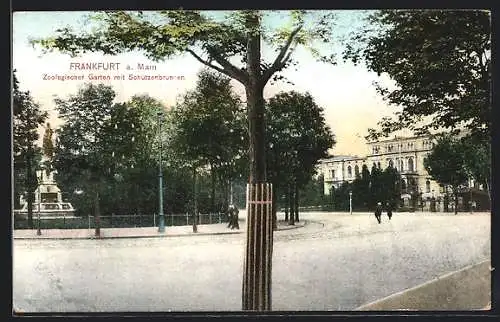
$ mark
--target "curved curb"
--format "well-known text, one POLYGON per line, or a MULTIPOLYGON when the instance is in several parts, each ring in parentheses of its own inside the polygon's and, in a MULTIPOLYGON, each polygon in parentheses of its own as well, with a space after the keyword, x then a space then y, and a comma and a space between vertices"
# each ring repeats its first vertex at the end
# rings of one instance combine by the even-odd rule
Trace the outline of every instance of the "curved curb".
POLYGON ((15 237, 12 239, 21 240, 97 240, 110 239, 141 238, 157 238, 180 237, 196 236, 217 235, 221 235, 240 234, 243 232, 227 232, 205 233, 197 233, 175 234, 169 234, 147 235, 140 235, 118 236, 104 236, 98 237, 94 236, 78 237, 15 237))
MULTIPOLYGON (((246 231, 228 231, 226 232, 202 232, 192 233, 194 232, 179 234, 180 233, 172 234, 164 233, 162 234, 158 233, 157 235, 142 235, 108 236, 103 236, 99 237, 93 236, 62 237, 44 237, 43 235, 40 237, 13 237, 12 240, 101 240, 108 239, 143 238, 158 238, 181 237, 203 236, 216 235, 229 235, 242 234, 246 231)), ((304 224, 300 225, 296 225, 288 227, 280 228, 276 231, 282 231, 295 229, 302 228, 307 224, 307 220, 303 220, 304 224)))
POLYGON ((491 275, 492 268, 490 259, 486 259, 458 270, 447 273, 421 284, 401 291, 358 307, 355 311, 418 311, 477 310, 485 310, 490 309, 489 305, 485 306, 488 302, 491 303, 491 275))

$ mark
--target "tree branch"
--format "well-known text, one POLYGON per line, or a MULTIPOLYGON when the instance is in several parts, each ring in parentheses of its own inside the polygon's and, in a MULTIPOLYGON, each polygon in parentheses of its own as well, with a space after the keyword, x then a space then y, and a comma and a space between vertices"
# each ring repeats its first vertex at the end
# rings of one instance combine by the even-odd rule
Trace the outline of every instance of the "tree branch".
POLYGON ((248 78, 247 74, 243 71, 239 69, 220 56, 210 52, 211 57, 218 63, 223 67, 221 68, 203 59, 192 50, 187 48, 186 51, 196 58, 199 62, 228 76, 239 81, 244 85, 246 84, 248 78))
POLYGON ((284 66, 290 57, 293 51, 288 52, 285 58, 285 55, 290 47, 293 40, 297 34, 302 28, 302 25, 301 25, 292 31, 285 44, 281 49, 278 55, 272 65, 268 69, 263 72, 263 82, 266 83, 273 74, 277 71, 284 67, 284 66))
POLYGON ((209 53, 216 62, 223 67, 226 74, 233 78, 237 80, 245 86, 248 81, 248 73, 240 69, 233 65, 220 55, 216 53, 212 52, 209 53))
POLYGON ((230 77, 234 77, 233 76, 223 69, 212 64, 211 63, 204 60, 192 50, 190 49, 186 49, 186 51, 192 55, 194 57, 200 62, 205 65, 218 71, 230 77))

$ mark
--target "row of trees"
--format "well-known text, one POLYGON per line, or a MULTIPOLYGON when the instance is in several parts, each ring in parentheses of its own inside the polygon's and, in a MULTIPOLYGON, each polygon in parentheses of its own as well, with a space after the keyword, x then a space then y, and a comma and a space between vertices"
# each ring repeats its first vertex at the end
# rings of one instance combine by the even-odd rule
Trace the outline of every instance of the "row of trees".
MULTIPOLYGON (((344 44, 343 59, 364 65, 370 70, 390 77, 395 86, 377 85, 378 91, 387 103, 404 108, 395 114, 395 119, 385 118, 379 123, 380 130, 369 130, 369 138, 378 138, 399 129, 409 128, 421 133, 438 128, 454 131, 468 130, 469 135, 484 143, 489 141, 491 118, 490 92, 491 87, 491 17, 488 10, 379 10, 368 15, 367 22, 344 44)), ((334 61, 327 55, 321 55, 313 45, 317 40, 332 42, 332 17, 330 13, 312 13, 313 19, 308 11, 290 11, 290 25, 286 28, 265 29, 263 23, 266 13, 250 10, 230 13, 224 23, 200 12, 171 10, 150 14, 122 12, 105 13, 97 16, 100 27, 90 34, 79 34, 68 28, 60 29, 55 37, 33 40, 47 50, 55 49, 74 55, 87 51, 100 51, 106 54, 114 54, 141 48, 150 58, 158 60, 184 52, 189 53, 201 63, 240 82, 245 86, 250 129, 252 175, 257 181, 265 179, 265 122, 255 122, 264 118, 265 111, 262 91, 267 81, 287 67, 295 63, 291 55, 299 45, 310 49, 315 56, 326 62, 334 61), (266 62, 261 56, 260 40, 262 40, 277 48, 279 54, 273 62, 266 62), (240 61, 243 66, 236 66, 229 62, 230 57, 240 61)))
POLYGON ((42 111, 37 103, 33 99, 29 91, 24 91, 20 90, 18 81, 14 70, 13 79, 13 89, 12 93, 13 99, 13 151, 14 173, 13 177, 14 199, 14 207, 18 209, 20 200, 19 196, 24 195, 28 205, 28 221, 31 228, 33 224, 32 216, 33 210, 34 192, 38 184, 35 169, 40 162, 42 153, 41 148, 37 146, 36 142, 39 138, 38 127, 44 123, 47 117, 47 113, 42 111))
POLYGON ((412 191, 412 186, 405 190, 402 186, 402 178, 397 169, 390 166, 383 170, 375 166, 369 171, 367 165, 363 165, 361 173, 356 173, 355 178, 352 182, 344 182, 339 188, 332 187, 327 191, 324 190, 324 176, 320 175, 309 181, 304 188, 300 191, 299 202, 301 206, 333 210, 348 211, 350 206, 350 192, 352 195, 352 206, 354 211, 364 211, 373 210, 377 202, 388 203, 397 208, 400 204, 400 198, 402 193, 412 191))
MULTIPOLYGON (((424 166, 432 178, 447 188, 451 189, 455 205, 458 204, 458 196, 461 188, 468 186, 471 179, 484 186, 487 192, 488 198, 491 205, 491 179, 490 175, 491 163, 490 142, 481 140, 474 136, 466 136, 459 138, 449 135, 442 135, 437 138, 437 142, 432 151, 424 160, 424 166)), ((458 211, 457 207, 455 206, 455 213, 458 211)))
MULTIPOLYGON (((44 144, 47 156, 51 161, 46 168, 57 170, 56 180, 62 190, 68 192, 83 191, 83 194, 66 194, 81 214, 151 214, 158 210, 158 187, 157 182, 160 147, 163 158, 162 166, 165 185, 164 209, 168 213, 194 212, 195 200, 198 212, 216 212, 228 207, 231 186, 241 194, 248 174, 248 128, 244 106, 239 98, 232 90, 230 79, 222 75, 203 70, 194 89, 186 93, 172 109, 166 111, 160 101, 145 95, 135 96, 125 103, 115 103, 115 93, 111 87, 100 84, 85 84, 76 94, 55 100, 59 116, 65 123, 57 130, 55 146, 51 146, 44 137, 44 144)), ((292 92, 278 94, 267 102, 269 120, 266 124, 268 135, 267 155, 269 160, 268 169, 275 187, 275 195, 282 193, 287 195, 287 205, 297 215, 292 218, 298 220, 298 206, 292 202, 301 188, 308 183, 314 173, 314 165, 319 158, 326 156, 328 150, 335 142, 333 136, 325 122, 321 109, 309 94, 292 92)), ((26 169, 15 167, 16 173, 22 174, 26 169)), ((18 196, 23 191, 21 187, 16 190, 18 196)))
MULTIPOLYGON (((334 31, 332 15, 313 12, 312 20, 305 10, 291 10, 288 25, 271 28, 264 23, 265 17, 277 13, 246 10, 231 12, 223 21, 196 11, 172 10, 153 13, 106 12, 99 17, 101 24, 90 32, 83 34, 67 28, 59 29, 56 36, 33 41, 48 49, 55 49, 75 55, 83 51, 100 51, 108 55, 140 49, 151 58, 159 60, 183 53, 188 53, 201 63, 240 82, 245 87, 249 133, 249 182, 267 182, 266 161, 266 134, 264 88, 270 79, 279 77, 279 72, 293 64, 292 55, 298 46, 307 47, 317 58, 329 63, 333 61, 330 55, 320 53, 319 48, 332 48, 332 46, 317 46, 318 42, 332 43, 334 31), (274 60, 266 61, 262 56, 262 43, 266 43, 278 52, 274 60)), ((491 25, 489 13, 484 11, 381 10, 371 15, 369 22, 346 47, 343 58, 357 62, 362 62, 371 70, 379 74, 387 74, 396 84, 391 88, 379 87, 381 94, 389 103, 403 107, 396 120, 386 119, 381 123, 382 132, 372 131, 372 135, 387 134, 396 129, 411 128, 418 130, 414 125, 426 115, 432 120, 419 128, 424 131, 431 127, 455 128, 465 124, 471 132, 484 140, 488 140, 491 110, 489 98, 491 73, 490 69, 491 25)), ((243 309, 253 308, 248 291, 257 289, 256 285, 247 288, 249 281, 245 280, 243 309)), ((263 297, 268 304, 269 292, 252 292, 263 297)), ((271 273, 267 266, 260 265, 265 277, 271 273)), ((249 236, 247 241, 251 245, 254 236, 249 236)), ((269 309, 270 303, 258 310, 269 309)), ((255 234, 266 233, 256 229, 255 234)))

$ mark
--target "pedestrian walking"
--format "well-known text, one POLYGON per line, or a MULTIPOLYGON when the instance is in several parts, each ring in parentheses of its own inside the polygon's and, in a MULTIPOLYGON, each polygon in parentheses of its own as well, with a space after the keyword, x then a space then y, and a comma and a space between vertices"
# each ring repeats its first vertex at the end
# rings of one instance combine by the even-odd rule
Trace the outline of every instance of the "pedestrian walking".
POLYGON ((239 231, 239 222, 238 217, 239 211, 236 206, 232 205, 231 204, 230 211, 230 215, 232 219, 232 224, 231 229, 238 229, 239 231))
POLYGON ((393 214, 392 211, 392 206, 391 202, 387 201, 386 203, 386 207, 387 215, 389 219, 390 221, 391 219, 393 214))
POLYGON ((227 227, 232 229, 233 225, 232 212, 232 205, 229 205, 226 211, 227 216, 228 220, 228 225, 227 227))
POLYGON ((228 210, 228 214, 229 220, 228 228, 233 229, 239 229, 239 224, 238 217, 239 211, 234 205, 230 205, 228 210))
POLYGON ((378 202, 376 207, 375 210, 375 216, 379 224, 381 223, 382 207, 382 206, 381 202, 378 202))

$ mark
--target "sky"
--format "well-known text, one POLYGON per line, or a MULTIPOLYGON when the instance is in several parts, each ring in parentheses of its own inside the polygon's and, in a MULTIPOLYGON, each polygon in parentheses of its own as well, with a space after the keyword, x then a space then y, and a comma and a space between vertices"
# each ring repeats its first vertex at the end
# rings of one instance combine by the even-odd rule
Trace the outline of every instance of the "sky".
MULTIPOLYGON (((138 94, 147 94, 158 99, 167 107, 172 106, 183 93, 194 88, 197 78, 197 74, 204 66, 187 53, 161 62, 154 62, 148 59, 140 52, 133 52, 110 56, 94 53, 83 54, 75 58, 56 52, 45 54, 38 48, 31 47, 28 39, 53 36, 58 28, 73 26, 78 30, 83 27, 86 12, 51 12, 14 12, 13 17, 13 44, 12 63, 19 81, 21 90, 28 90, 41 108, 49 113, 49 121, 53 128, 61 125, 61 121, 57 117, 56 107, 54 101, 54 97, 65 98, 75 94, 84 83, 104 83, 112 86, 117 94, 116 102, 125 101, 138 94), (136 68, 137 64, 154 65, 157 69, 151 72, 143 71, 133 71, 137 75, 156 74, 172 76, 183 76, 178 80, 117 80, 105 81, 88 79, 89 74, 114 76, 124 74, 126 78, 129 73, 125 70, 126 64, 136 68), (119 71, 94 71, 72 70, 76 63, 94 63, 120 63, 119 71), (66 74, 84 75, 84 80, 49 80, 46 76, 66 74)), ((355 66, 349 62, 343 62, 339 56, 336 65, 318 62, 305 50, 299 48, 293 56, 299 63, 296 71, 291 67, 282 73, 293 85, 287 83, 267 84, 263 95, 268 98, 282 91, 310 92, 317 104, 323 108, 326 121, 336 138, 336 145, 329 152, 335 155, 365 155, 369 153, 364 137, 369 128, 376 128, 378 122, 382 117, 392 115, 398 108, 388 106, 376 91, 373 82, 378 81, 388 85, 392 82, 386 77, 380 77, 363 66, 355 66)), ((355 28, 363 27, 361 17, 365 12, 344 10, 336 11, 335 40, 330 47, 321 49, 338 52, 342 50, 340 39, 355 28)), ((286 22, 282 14, 266 20, 270 28, 286 22)), ((234 90, 244 98, 244 88, 234 80, 234 90)), ((276 54, 265 47, 262 56, 271 58, 276 54)))

